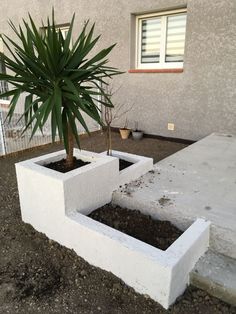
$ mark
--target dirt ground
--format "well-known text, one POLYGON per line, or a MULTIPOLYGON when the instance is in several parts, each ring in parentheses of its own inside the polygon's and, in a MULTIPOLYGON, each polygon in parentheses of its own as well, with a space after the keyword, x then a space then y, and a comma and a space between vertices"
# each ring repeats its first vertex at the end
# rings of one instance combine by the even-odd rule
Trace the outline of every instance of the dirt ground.
MULTIPOLYGON (((62 314, 67 313, 85 314, 90 313, 118 314, 174 313, 189 314, 193 313, 216 314, 236 313, 236 309, 210 296, 201 290, 189 287, 185 293, 169 311, 165 311, 162 307, 148 297, 139 295, 112 274, 92 266, 76 255, 73 251, 69 250, 50 240, 44 235, 37 232, 29 225, 22 222, 21 219, 14 165, 15 162, 58 150, 62 147, 57 144, 15 156, 0 159, 0 314, 8 313, 12 314, 19 313, 25 314, 36 313, 58 313, 62 314)), ((116 133, 113 138, 114 149, 151 156, 157 161, 185 147, 185 145, 149 139, 145 139, 140 142, 135 142, 130 139, 126 141, 121 141, 116 133)), ((98 133, 90 138, 83 138, 81 148, 96 151, 103 151, 105 147, 104 137, 98 133)))

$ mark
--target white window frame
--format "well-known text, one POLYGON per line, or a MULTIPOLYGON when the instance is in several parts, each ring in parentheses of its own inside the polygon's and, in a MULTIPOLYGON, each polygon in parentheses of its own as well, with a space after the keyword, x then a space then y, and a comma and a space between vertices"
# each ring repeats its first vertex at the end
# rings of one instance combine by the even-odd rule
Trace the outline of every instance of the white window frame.
POLYGON ((57 30, 60 30, 64 39, 65 39, 66 35, 66 32, 68 32, 70 27, 70 25, 66 25, 68 26, 56 26, 57 30))
MULTIPOLYGON (((61 25, 63 26, 58 25, 58 27, 56 24, 56 31, 62 30, 61 31, 63 38, 67 37, 66 36, 66 32, 69 31, 70 25, 71 24, 67 24, 65 25, 61 25)), ((44 27, 42 27, 40 28, 41 32, 47 32, 48 27, 46 26, 44 27)))
MULTIPOLYGON (((68 32, 70 27, 70 24, 66 24, 62 25, 56 25, 56 31, 59 31, 60 30, 64 39, 65 39, 66 35, 66 32, 68 32)), ((46 27, 42 27, 41 30, 42 32, 46 32, 47 31, 47 27, 45 26, 46 27)), ((70 48, 72 48, 73 44, 73 39, 71 36, 70 48)))
POLYGON ((174 10, 172 10, 155 13, 140 15, 136 16, 136 54, 135 59, 136 59, 135 63, 137 69, 164 69, 183 68, 183 63, 185 62, 165 62, 166 41, 167 23, 167 18, 172 15, 175 15, 188 12, 186 8, 182 9, 174 10), (142 39, 141 41, 142 31, 142 20, 144 20, 149 18, 153 18, 156 17, 161 17, 161 34, 160 57, 160 62, 156 63, 141 63, 141 45, 142 39))

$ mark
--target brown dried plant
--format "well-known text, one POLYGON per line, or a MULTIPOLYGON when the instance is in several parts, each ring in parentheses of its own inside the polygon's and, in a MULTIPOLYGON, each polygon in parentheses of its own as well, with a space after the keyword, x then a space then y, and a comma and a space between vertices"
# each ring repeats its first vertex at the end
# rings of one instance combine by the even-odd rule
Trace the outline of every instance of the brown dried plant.
MULTIPOLYGON (((104 119, 106 135, 107 153, 107 155, 112 155, 112 139, 111 132, 112 124, 127 114, 133 107, 133 105, 130 105, 126 103, 117 103, 113 105, 115 106, 113 107, 104 107, 104 119)), ((116 89, 111 85, 107 85, 105 89, 106 90, 106 94, 110 99, 121 89, 121 85, 116 89)), ((125 125, 124 128, 127 128, 128 121, 126 117, 125 121, 125 125)))

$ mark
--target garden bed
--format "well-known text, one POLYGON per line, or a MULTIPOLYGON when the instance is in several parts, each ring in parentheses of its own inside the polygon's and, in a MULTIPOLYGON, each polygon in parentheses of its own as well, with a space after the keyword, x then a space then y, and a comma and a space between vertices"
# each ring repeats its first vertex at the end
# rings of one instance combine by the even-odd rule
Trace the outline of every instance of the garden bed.
MULTIPOLYGON (((89 264, 72 251, 50 240, 44 235, 36 231, 29 225, 22 222, 21 220, 14 164, 20 160, 51 152, 60 146, 55 144, 28 152, 6 158, 0 159, 0 219, 1 223, 0 230, 0 313, 46 313, 68 313, 95 314, 100 313, 133 314, 144 313, 148 314, 183 313, 193 314, 202 313, 209 314, 216 313, 235 314, 236 308, 227 304, 199 289, 189 287, 185 293, 168 312, 157 303, 146 296, 137 293, 109 272, 104 271, 89 264), (26 293, 29 283, 26 278, 23 287, 21 279, 26 271, 30 277, 30 294, 26 293), (45 282, 45 275, 49 277, 45 282), (60 282, 58 286, 58 277, 60 282)), ((141 148, 147 155, 154 156, 156 161, 169 155, 184 146, 179 144, 151 139, 144 139, 141 147, 139 143, 131 140, 122 141, 117 132, 114 142, 115 146, 121 150, 131 149, 133 153, 142 154, 141 148)), ((98 150, 105 149, 104 137, 98 135, 82 139, 82 146, 88 149, 94 148, 98 150)))
MULTIPOLYGON (((96 209, 112 201, 112 194, 118 186, 136 179, 153 168, 153 159, 122 152, 114 151, 115 157, 82 150, 74 149, 74 156, 78 159, 91 163, 86 166, 66 173, 62 173, 43 167, 46 164, 60 160, 65 157, 65 150, 24 161, 16 164, 16 168, 22 218, 24 222, 29 223, 38 231, 45 233, 49 238, 69 248, 73 248, 77 254, 90 263, 105 270, 110 271, 132 287, 138 292, 148 295, 167 309, 186 288, 189 274, 199 258, 204 254, 209 244, 209 229, 210 223, 198 218, 180 237, 180 233, 173 237, 172 231, 168 231, 167 241, 162 239, 160 233, 165 230, 152 224, 145 225, 145 229, 158 234, 157 239, 150 238, 150 234, 142 233, 144 242, 86 216, 96 209), (119 172, 119 159, 123 159, 135 164, 119 172), (152 245, 146 244, 146 238, 150 240, 152 245), (32 197, 34 201, 34 210, 32 210, 32 197), (133 272, 134 263, 137 271, 133 272), (92 191, 88 197, 88 190, 92 191), (182 277, 178 278, 181 271, 182 277), (162 285, 157 284, 161 281, 162 285)), ((141 227, 144 221, 135 223, 141 227)))
POLYGON ((125 209, 118 206, 112 206, 110 203, 96 210, 89 214, 89 217, 94 219, 113 228, 129 235, 135 238, 153 246, 162 250, 166 250, 183 232, 177 228, 168 221, 153 220, 150 216, 142 214, 140 211, 136 210, 125 209))

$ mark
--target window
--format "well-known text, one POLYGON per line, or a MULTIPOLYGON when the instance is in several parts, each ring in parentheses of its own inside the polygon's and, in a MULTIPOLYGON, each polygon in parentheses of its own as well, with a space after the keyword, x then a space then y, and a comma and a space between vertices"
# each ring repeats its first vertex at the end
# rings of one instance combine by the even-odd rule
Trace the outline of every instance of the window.
MULTIPOLYGON (((60 30, 64 39, 65 39, 67 34, 68 34, 69 28, 69 24, 65 24, 67 25, 60 26, 56 26, 56 31, 58 32, 60 30)), ((41 30, 42 34, 43 33, 47 32, 47 27, 42 27, 41 30)))
POLYGON ((63 38, 65 39, 67 35, 69 30, 69 26, 65 26, 63 27, 58 27, 58 31, 60 28, 63 38))
POLYGON ((137 16, 137 42, 136 65, 138 69, 149 69, 182 68, 184 59, 185 34, 186 30, 186 9, 184 10, 178 10, 154 14, 145 15, 141 16, 137 16))
MULTIPOLYGON (((68 33, 70 25, 69 24, 65 24, 61 26, 56 26, 56 32, 60 32, 58 31, 60 30, 64 39, 65 39, 68 33)), ((41 28, 42 35, 43 33, 44 35, 47 31, 47 27, 45 27, 41 28)), ((70 43, 70 48, 72 48, 72 39, 70 43)))
MULTIPOLYGON (((8 91, 8 86, 7 82, 3 81, 0 80, 0 93, 3 93, 8 91)), ((6 73, 6 69, 4 61, 0 55, 0 73, 6 73)), ((3 53, 3 42, 1 38, 0 39, 0 52, 3 53)))

